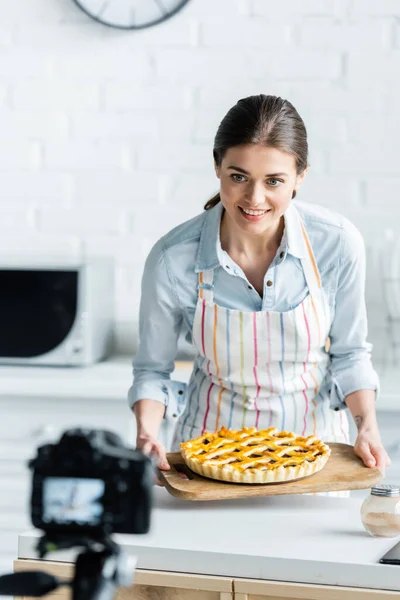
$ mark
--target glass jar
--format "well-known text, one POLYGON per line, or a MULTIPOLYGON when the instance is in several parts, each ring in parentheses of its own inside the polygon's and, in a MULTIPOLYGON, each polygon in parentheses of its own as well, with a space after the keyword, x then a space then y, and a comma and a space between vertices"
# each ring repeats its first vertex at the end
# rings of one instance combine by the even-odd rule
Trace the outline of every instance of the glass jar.
POLYGON ((366 497, 361 507, 361 518, 365 529, 370 535, 378 537, 391 537, 400 536, 400 486, 379 484, 372 487, 370 495, 366 497))

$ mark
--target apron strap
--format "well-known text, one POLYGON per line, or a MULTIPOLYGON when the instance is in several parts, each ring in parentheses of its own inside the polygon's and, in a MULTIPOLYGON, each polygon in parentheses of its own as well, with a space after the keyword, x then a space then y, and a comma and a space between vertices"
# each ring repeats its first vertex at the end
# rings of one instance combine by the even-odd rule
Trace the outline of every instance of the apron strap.
MULTIPOLYGON (((322 330, 324 330, 328 323, 327 305, 324 296, 322 285, 321 278, 313 250, 307 233, 303 221, 298 213, 297 213, 302 232, 306 254, 305 258, 301 258, 301 262, 308 287, 310 291, 311 299, 316 298, 320 298, 323 311, 323 323, 319 327, 322 325, 322 330)), ((330 342, 329 335, 325 342, 325 352, 329 353, 330 342)))
POLYGON ((306 281, 310 291, 311 295, 316 296, 322 294, 322 288, 321 279, 314 253, 307 233, 302 220, 299 215, 300 223, 306 251, 306 257, 301 259, 301 261, 306 281))
POLYGON ((204 299, 208 302, 212 303, 214 298, 214 287, 213 283, 214 277, 214 269, 199 272, 198 279, 198 294, 200 299, 204 299))

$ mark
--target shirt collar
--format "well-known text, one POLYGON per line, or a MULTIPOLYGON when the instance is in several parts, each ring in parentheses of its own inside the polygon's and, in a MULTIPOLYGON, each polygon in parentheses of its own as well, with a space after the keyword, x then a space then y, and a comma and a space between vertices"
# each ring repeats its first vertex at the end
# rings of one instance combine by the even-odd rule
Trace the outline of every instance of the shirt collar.
MULTIPOLYGON (((206 212, 200 238, 195 268, 195 272, 199 272, 214 269, 221 265, 220 223, 223 211, 223 207, 221 201, 215 206, 206 212)), ((285 223, 285 231, 280 249, 285 251, 293 256, 297 258, 304 258, 307 254, 307 249, 302 230, 302 225, 300 216, 292 201, 284 215, 285 223)))
POLYGON ((307 248, 303 233, 302 221, 296 206, 292 200, 284 215, 285 223, 285 228, 287 240, 287 252, 299 259, 307 257, 307 248))
POLYGON ((223 210, 223 206, 220 201, 216 206, 206 211, 202 230, 200 236, 199 246, 197 254, 197 259, 195 268, 195 272, 199 272, 214 269, 220 265, 217 248, 220 240, 220 236, 219 231, 221 218, 223 210))

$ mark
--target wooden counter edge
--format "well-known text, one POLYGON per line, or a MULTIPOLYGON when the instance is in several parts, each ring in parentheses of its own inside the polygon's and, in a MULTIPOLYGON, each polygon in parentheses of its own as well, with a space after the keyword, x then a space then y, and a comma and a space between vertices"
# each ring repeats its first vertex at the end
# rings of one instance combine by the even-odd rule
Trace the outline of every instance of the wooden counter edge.
POLYGON ((349 587, 319 584, 308 584, 293 582, 285 582, 239 578, 234 578, 233 582, 234 600, 247 600, 251 597, 258 596, 277 599, 280 598, 291 600, 400 600, 400 591, 393 591, 365 588, 349 587))
MULTIPOLYGON (((220 600, 257 600, 257 595, 261 600, 268 598, 294 600, 400 600, 400 591, 380 590, 361 588, 300 583, 213 576, 137 569, 135 575, 134 584, 138 585, 193 590, 201 590, 220 593, 220 600)), ((70 563, 29 559, 16 559, 14 563, 14 572, 26 570, 43 570, 55 576, 68 579, 72 577, 74 565, 70 563)), ((50 595, 56 599, 57 591, 50 595)))
MULTIPOLYGON (((160 587, 170 587, 186 589, 195 589, 216 592, 232 593, 232 578, 228 577, 210 576, 206 575, 181 573, 162 571, 156 571, 141 569, 137 569, 135 573, 134 584, 140 585, 160 587)), ((48 561, 29 559, 16 559, 14 562, 14 572, 29 570, 42 570, 54 576, 68 579, 72 577, 74 568, 73 564, 64 562, 48 561)))

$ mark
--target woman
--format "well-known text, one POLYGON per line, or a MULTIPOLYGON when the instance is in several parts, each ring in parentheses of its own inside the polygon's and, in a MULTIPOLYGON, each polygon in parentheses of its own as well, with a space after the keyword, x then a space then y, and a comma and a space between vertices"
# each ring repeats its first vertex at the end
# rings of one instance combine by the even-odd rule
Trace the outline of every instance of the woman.
POLYGON ((326 441, 348 441, 349 428, 345 408, 349 408, 359 430, 354 451, 368 467, 377 466, 384 472, 390 461, 381 443, 375 412, 375 398, 379 381, 370 361, 370 345, 366 342, 367 322, 364 296, 365 256, 363 241, 355 227, 344 217, 315 205, 292 202, 308 171, 308 146, 305 124, 291 103, 279 97, 260 95, 243 99, 230 109, 218 128, 213 149, 216 175, 220 181, 220 192, 206 204, 204 213, 170 231, 154 245, 146 262, 143 278, 140 317, 140 345, 134 361, 134 382, 128 394, 137 419, 137 446, 147 453, 156 455, 161 469, 168 470, 165 449, 156 439, 163 417, 173 411, 179 415, 172 449, 178 449, 181 442, 222 426, 235 429, 245 426, 263 428, 272 426, 304 435, 314 434, 326 441), (179 333, 184 326, 187 330, 187 339, 192 341, 196 354, 189 386, 171 380, 179 333))

